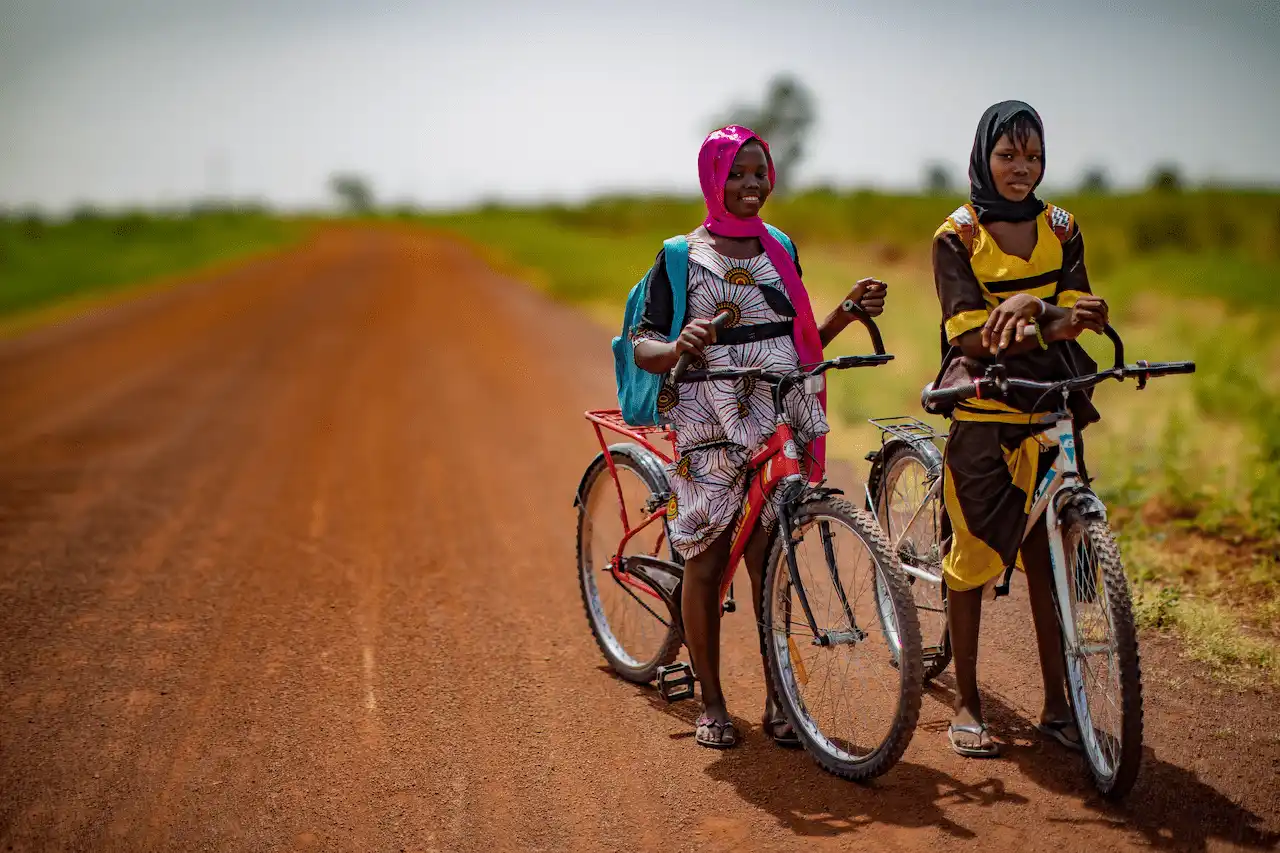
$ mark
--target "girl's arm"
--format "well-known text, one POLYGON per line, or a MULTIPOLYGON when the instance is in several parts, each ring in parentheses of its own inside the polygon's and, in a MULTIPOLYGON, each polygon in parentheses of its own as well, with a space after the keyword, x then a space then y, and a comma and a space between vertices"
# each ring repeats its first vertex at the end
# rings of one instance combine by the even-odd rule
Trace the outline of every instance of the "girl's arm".
POLYGON ((637 366, 650 373, 663 374, 674 368, 681 354, 688 351, 700 354, 715 338, 715 330, 709 320, 695 320, 686 325, 676 341, 667 341, 674 317, 672 288, 666 271, 664 253, 660 250, 649 274, 645 305, 640 321, 632 335, 634 360, 637 366))
POLYGON ((637 365, 648 372, 662 375, 674 368, 681 354, 688 351, 700 355, 707 346, 715 342, 715 329, 710 320, 696 319, 685 326, 678 338, 672 342, 659 341, 651 338, 638 340, 634 346, 634 357, 637 365))
MULTIPOLYGON (((861 306, 870 316, 875 317, 883 313, 888 287, 887 283, 873 278, 866 278, 859 281, 845 299, 861 306)), ((824 348, 850 324, 855 321, 855 316, 843 310, 843 300, 828 316, 819 328, 821 344, 824 348)))
POLYGON ((972 268, 967 248, 959 235, 952 230, 948 221, 935 235, 932 250, 932 264, 936 290, 940 305, 945 339, 952 345, 959 346, 967 357, 982 359, 992 354, 983 346, 982 334, 992 315, 972 268))
POLYGON ((1050 305, 1024 293, 1014 296, 992 310, 980 337, 970 335, 968 341, 960 341, 967 355, 985 356, 1002 350, 1008 355, 1016 355, 1039 348, 1033 322, 1038 324, 1046 344, 1056 341, 1074 340, 1086 330, 1101 332, 1108 319, 1108 307, 1105 301, 1092 294, 1084 261, 1083 237, 1077 224, 1069 239, 1063 243, 1063 258, 1062 273, 1055 294, 1056 305, 1050 305))
MULTIPOLYGON (((873 278, 866 278, 859 281, 845 299, 835 307, 819 327, 820 342, 824 348, 848 326, 855 318, 841 307, 845 301, 852 301, 862 307, 870 316, 875 317, 883 313, 888 284, 873 278)), ((798 274, 803 278, 803 271, 800 264, 798 249, 795 249, 795 265, 798 274)))

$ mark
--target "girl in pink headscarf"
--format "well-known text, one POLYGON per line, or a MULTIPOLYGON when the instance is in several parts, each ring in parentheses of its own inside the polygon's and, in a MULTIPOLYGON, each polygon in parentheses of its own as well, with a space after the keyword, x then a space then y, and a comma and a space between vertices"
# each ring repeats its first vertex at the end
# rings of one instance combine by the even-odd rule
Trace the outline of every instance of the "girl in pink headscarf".
MULTIPOLYGON (((673 331, 672 287, 660 251, 650 274, 644 317, 632 335, 636 365, 654 374, 669 373, 683 352, 694 354, 696 367, 760 367, 770 371, 784 371, 822 360, 822 350, 854 317, 837 307, 820 326, 816 323, 798 263, 758 217, 774 183, 775 173, 767 144, 746 127, 728 126, 707 136, 699 155, 699 176, 709 216, 690 236, 685 328, 673 331), (718 337, 710 320, 727 310, 732 318, 718 337)), ((658 408, 675 426, 677 459, 667 470, 674 496, 667 515, 670 541, 686 560, 682 599, 686 639, 701 686, 705 710, 697 722, 697 743, 718 749, 733 746, 738 738, 727 710, 719 679, 720 581, 727 567, 732 525, 743 504, 747 484, 745 468, 753 450, 772 433, 774 416, 770 389, 749 379, 663 386, 658 408)), ((816 480, 824 463, 825 393, 813 398, 797 387, 785 401, 797 438, 808 444, 815 463, 809 475, 816 480)), ((778 515, 770 504, 750 537, 745 556, 759 622, 764 564, 778 515)), ((864 278, 847 297, 874 316, 883 312, 887 284, 864 278)), ((799 746, 799 741, 769 695, 762 720, 766 730, 780 745, 799 746)))

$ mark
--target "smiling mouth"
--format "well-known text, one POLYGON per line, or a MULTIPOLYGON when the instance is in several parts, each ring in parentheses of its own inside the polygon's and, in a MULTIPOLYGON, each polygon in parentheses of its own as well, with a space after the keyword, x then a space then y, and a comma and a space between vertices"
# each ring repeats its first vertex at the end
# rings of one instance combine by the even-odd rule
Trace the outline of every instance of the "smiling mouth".
POLYGON ((747 195, 745 196, 741 196, 740 198, 743 203, 753 203, 758 204, 760 201, 760 197, 757 195, 747 195))

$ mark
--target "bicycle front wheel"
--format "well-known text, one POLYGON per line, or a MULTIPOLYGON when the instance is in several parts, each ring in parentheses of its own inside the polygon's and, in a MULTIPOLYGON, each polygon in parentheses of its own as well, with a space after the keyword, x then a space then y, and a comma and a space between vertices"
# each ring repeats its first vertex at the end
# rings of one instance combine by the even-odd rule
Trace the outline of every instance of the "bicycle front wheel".
POLYGON ((1142 756, 1143 706, 1139 651, 1128 583, 1114 538, 1107 523, 1069 511, 1062 524, 1066 576, 1069 599, 1061 614, 1069 615, 1076 639, 1068 641, 1064 630, 1064 658, 1069 694, 1075 714, 1090 775, 1101 795, 1117 800, 1129 792, 1136 780, 1142 756))
POLYGON ((796 511, 789 530, 775 537, 765 574, 763 620, 767 666, 774 694, 806 750, 829 772, 853 781, 883 775, 900 759, 912 737, 919 715, 922 686, 922 661, 919 623, 908 586, 873 517, 841 499, 831 498, 803 503, 796 511), (893 625, 887 625, 877 586, 884 591, 893 625), (788 535, 794 550, 794 575, 785 549, 788 535), (892 633, 901 648, 901 665, 896 665, 892 633))

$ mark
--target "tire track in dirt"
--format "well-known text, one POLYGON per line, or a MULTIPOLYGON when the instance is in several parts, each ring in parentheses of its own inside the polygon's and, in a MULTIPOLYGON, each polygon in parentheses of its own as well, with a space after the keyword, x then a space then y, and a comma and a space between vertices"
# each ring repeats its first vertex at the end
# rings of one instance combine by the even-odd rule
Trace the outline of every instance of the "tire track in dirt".
POLYGON ((722 754, 692 744, 693 703, 669 707, 607 673, 585 623, 575 577, 573 487, 598 447, 580 412, 612 401, 606 331, 491 271, 459 246, 409 230, 335 228, 290 254, 0 346, 0 845, 17 850, 657 850, 760 850, 1017 846, 1032 850, 1275 848, 1280 827, 1280 744, 1267 711, 1275 696, 1228 690, 1202 679, 1163 637, 1144 638, 1149 754, 1139 786, 1125 807, 1106 807, 1088 792, 1077 759, 1033 733, 1039 682, 1022 591, 990 608, 984 622, 983 673, 993 725, 1012 742, 1004 760, 966 763, 945 748, 947 677, 926 697, 919 730, 902 763, 884 778, 860 787, 824 775, 806 756, 776 749, 758 731, 763 689, 750 617, 729 616, 724 636, 726 688, 746 742, 722 754))

